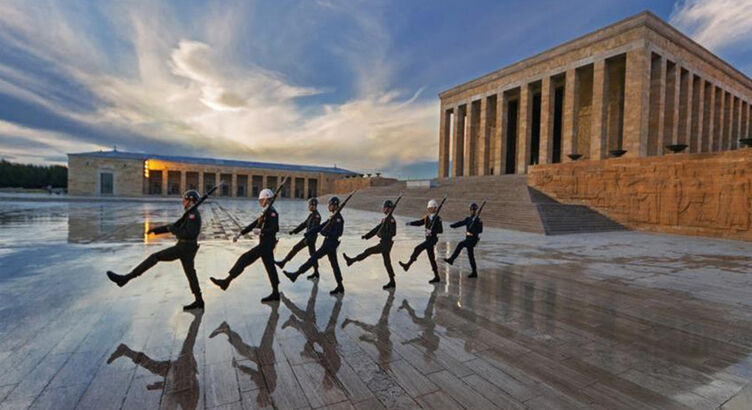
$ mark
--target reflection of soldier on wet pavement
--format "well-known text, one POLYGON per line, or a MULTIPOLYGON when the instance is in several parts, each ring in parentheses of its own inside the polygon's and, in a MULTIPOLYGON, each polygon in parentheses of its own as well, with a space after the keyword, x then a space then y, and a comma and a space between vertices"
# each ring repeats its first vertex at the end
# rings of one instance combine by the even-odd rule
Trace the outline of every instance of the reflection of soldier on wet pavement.
POLYGON ((422 335, 403 342, 403 344, 417 343, 425 347, 427 356, 436 351, 439 346, 439 337, 435 332, 436 323, 433 312, 439 287, 435 287, 431 294, 424 311, 423 317, 419 317, 413 308, 409 304, 404 298, 399 310, 406 310, 412 321, 423 329, 422 335))
POLYGON ((438 203, 434 200, 430 200, 427 205, 428 214, 418 220, 406 223, 410 226, 425 226, 425 240, 416 246, 407 263, 399 262, 404 270, 408 271, 410 267, 417 259, 421 252, 425 251, 428 257, 434 276, 428 283, 436 283, 440 282, 440 278, 438 274, 438 268, 435 259, 435 246, 438 241, 438 234, 443 233, 443 227, 441 217, 437 215, 438 203))
POLYGON ((245 343, 240 335, 232 330, 227 322, 222 322, 210 335, 210 339, 222 334, 227 335, 228 341, 239 354, 256 365, 255 369, 240 363, 233 359, 233 366, 250 376, 251 380, 259 387, 259 394, 257 398, 257 402, 260 408, 272 405, 269 395, 275 391, 277 378, 273 345, 275 333, 279 318, 279 303, 270 304, 271 311, 259 346, 251 346, 245 343))
MULTIPOLYGON (((282 325, 283 329, 291 326, 300 332, 306 339, 306 343, 300 355, 316 360, 335 377, 340 368, 342 363, 337 349, 336 326, 342 306, 342 295, 338 295, 326 326, 323 331, 320 331, 317 324, 315 306, 318 289, 318 284, 314 283, 305 311, 301 309, 283 295, 281 300, 292 313, 288 320, 282 325), (322 353, 318 353, 316 349, 317 344, 321 349, 322 353)), ((325 389, 331 387, 327 385, 332 379, 326 375, 323 380, 325 389)))
POLYGON ((483 224, 479 217, 476 218, 476 213, 478 210, 478 205, 474 202, 469 205, 470 212, 469 216, 462 220, 451 224, 450 228, 456 228, 464 226, 466 229, 466 238, 457 244, 457 246, 449 258, 444 258, 444 261, 452 265, 463 248, 467 249, 467 253, 472 270, 471 274, 467 277, 472 278, 477 277, 477 268, 474 253, 474 249, 480 239, 479 234, 483 232, 483 224))
MULTIPOLYGON (((300 251, 307 246, 310 257, 315 254, 316 250, 315 246, 319 228, 321 221, 321 217, 317 209, 318 201, 315 197, 308 200, 308 208, 310 213, 305 221, 304 221, 289 233, 293 235, 305 230, 304 236, 299 242, 294 245, 285 258, 280 261, 275 262, 280 268, 284 268, 285 264, 291 260, 300 251)), ((310 279, 315 279, 319 278, 318 265, 318 260, 313 260, 313 273, 306 278, 310 279)))
POLYGON ((373 344, 377 349, 379 353, 379 362, 387 362, 391 357, 392 351, 391 332, 389 326, 389 316, 393 304, 395 288, 390 288, 388 291, 389 295, 382 310, 380 317, 377 323, 373 325, 357 320, 352 320, 346 317, 341 326, 344 330, 350 323, 363 329, 367 333, 360 336, 360 340, 373 344))
POLYGON ((135 352, 124 344, 120 344, 107 360, 108 364, 123 356, 127 357, 135 363, 155 375, 163 377, 163 381, 157 382, 148 386, 148 390, 162 390, 167 393, 162 399, 162 408, 175 409, 194 409, 198 406, 200 395, 197 364, 193 351, 204 310, 190 311, 194 316, 181 350, 179 354, 175 360, 155 361, 142 352, 135 352))
POLYGON ((325 238, 322 244, 316 252, 302 265, 295 271, 284 271, 285 274, 293 283, 299 275, 305 272, 312 267, 317 260, 327 256, 331 266, 337 283, 337 287, 329 293, 333 295, 345 292, 342 281, 342 275, 338 263, 336 251, 339 246, 341 237, 344 230, 344 220, 342 216, 338 211, 340 202, 338 197, 334 196, 329 199, 328 209, 332 214, 329 219, 321 224, 318 230, 325 238))
POLYGON ((259 205, 263 208, 262 215, 251 223, 232 239, 235 243, 240 236, 253 232, 259 236, 259 244, 239 257, 226 278, 222 279, 211 277, 210 280, 222 290, 226 290, 234 279, 238 277, 246 268, 261 258, 267 273, 272 289, 272 293, 261 300, 261 302, 279 301, 278 287, 279 281, 274 260, 274 249, 277 243, 276 234, 279 230, 278 220, 279 216, 277 212, 271 204, 272 198, 276 195, 269 189, 264 189, 259 194, 259 205))
MULTIPOLYGON (((153 254, 136 267, 128 275, 120 275, 111 271, 107 271, 108 278, 120 287, 147 271, 161 261, 169 261, 180 260, 191 290, 195 298, 194 303, 184 306, 184 310, 203 308, 204 304, 194 264, 194 259, 199 247, 197 241, 201 228, 201 217, 197 209, 193 209, 176 223, 150 229, 147 233, 162 234, 170 232, 175 235, 179 242, 173 246, 153 254)), ((184 209, 188 209, 199 201, 200 197, 197 191, 189 190, 184 195, 182 202, 184 209)))
POLYGON ((383 262, 390 281, 381 288, 386 289, 395 288, 394 272, 392 266, 390 253, 393 245, 393 239, 396 234, 396 222, 390 212, 394 205, 391 200, 386 200, 383 205, 383 213, 387 215, 369 232, 362 236, 362 239, 366 240, 376 236, 379 238, 379 243, 366 249, 360 254, 352 258, 348 257, 345 253, 343 255, 348 266, 365 259, 369 256, 376 254, 382 254, 383 262))

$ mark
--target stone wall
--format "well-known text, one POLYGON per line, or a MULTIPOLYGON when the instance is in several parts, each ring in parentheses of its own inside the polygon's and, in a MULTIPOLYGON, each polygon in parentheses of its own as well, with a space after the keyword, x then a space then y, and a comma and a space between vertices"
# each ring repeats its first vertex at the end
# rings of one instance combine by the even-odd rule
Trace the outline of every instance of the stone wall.
POLYGON ((634 229, 752 241, 752 148, 716 153, 682 154, 648 158, 625 158, 535 166, 531 168, 528 178, 529 185, 564 203, 586 205, 603 213, 617 222, 634 229))
POLYGON ((397 182, 397 180, 392 178, 372 177, 354 177, 352 178, 345 178, 334 180, 331 185, 331 192, 337 194, 343 194, 370 187, 386 186, 397 182))
POLYGON ((141 196, 143 191, 143 162, 139 160, 128 160, 120 159, 116 160, 103 158, 69 156, 68 165, 68 194, 75 196, 99 196, 100 172, 113 173, 113 196, 141 196))

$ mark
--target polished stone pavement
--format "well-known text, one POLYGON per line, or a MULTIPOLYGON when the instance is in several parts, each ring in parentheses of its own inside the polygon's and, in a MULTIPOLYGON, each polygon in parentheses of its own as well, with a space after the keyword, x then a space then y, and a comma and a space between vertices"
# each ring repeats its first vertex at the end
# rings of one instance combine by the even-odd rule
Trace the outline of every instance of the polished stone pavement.
MULTIPOLYGON (((261 264, 250 267, 225 293, 208 285, 209 275, 224 275, 238 255, 254 243, 250 238, 231 245, 229 237, 258 210, 248 202, 214 202, 203 207, 204 233, 196 264, 207 303, 205 311, 193 315, 180 310, 191 298, 179 263, 162 264, 121 289, 104 279, 106 269, 127 271, 152 252, 171 244, 170 238, 143 238, 145 228, 174 219, 180 212, 172 203, 82 203, 13 201, 0 205, 0 409, 44 408, 61 409, 224 408, 471 408, 750 408, 752 401, 752 244, 747 243, 629 232, 547 237, 488 228, 477 250, 481 277, 469 280, 465 255, 452 267, 439 263, 443 283, 432 287, 427 261, 422 257, 408 274, 397 267, 397 289, 391 293, 380 289, 386 278, 379 256, 344 270, 346 293, 342 298, 327 294, 334 285, 328 263, 323 261, 321 281, 282 282, 283 300, 275 305, 258 303, 269 289, 261 264)), ((356 253, 370 243, 359 239, 378 219, 377 213, 347 210, 343 251, 356 253)), ((400 226, 392 260, 405 259, 420 236, 420 229, 400 226)), ((279 207, 285 232, 305 217, 303 202, 281 202, 279 207)), ((444 257, 463 234, 452 230, 438 244, 438 254, 444 257)), ((299 237, 282 236, 276 252, 285 253, 299 237)), ((289 266, 304 262, 302 253, 289 266)))

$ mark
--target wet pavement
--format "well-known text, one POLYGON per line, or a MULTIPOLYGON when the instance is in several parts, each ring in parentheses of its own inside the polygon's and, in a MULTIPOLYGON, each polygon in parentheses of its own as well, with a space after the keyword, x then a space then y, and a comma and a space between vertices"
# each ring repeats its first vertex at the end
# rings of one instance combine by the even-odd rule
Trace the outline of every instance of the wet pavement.
MULTIPOLYGON (((0 204, 0 409, 45 408, 57 409, 212 408, 473 408, 750 408, 752 393, 752 243, 627 232, 547 237, 488 228, 477 250, 480 278, 471 279, 464 253, 452 267, 440 262, 441 285, 429 285, 430 269, 423 255, 407 274, 395 262, 406 259, 422 232, 400 224, 393 253, 398 289, 390 292, 380 289, 387 279, 379 255, 348 268, 342 264, 346 290, 342 298, 328 295, 335 284, 327 261, 321 263, 322 277, 317 283, 299 279, 294 285, 282 277, 283 300, 275 305, 258 303, 270 291, 262 264, 253 265, 225 293, 209 285, 209 275, 224 276, 237 257, 255 243, 249 238, 232 245, 229 238, 259 210, 247 201, 212 202, 202 207, 204 227, 196 264, 207 305, 203 313, 182 313, 181 306, 192 299, 179 263, 162 263, 121 289, 105 279, 106 269, 127 272, 149 254, 170 245, 173 239, 143 236, 148 227, 171 221, 182 213, 173 203, 14 201, 0 204)), ((380 217, 375 213, 347 210, 342 250, 353 255, 374 242, 359 239, 380 217)), ((279 202, 278 207, 284 233, 306 217, 304 202, 279 202)), ((464 233, 446 228, 436 254, 446 256, 464 233)), ((283 234, 276 250, 280 259, 300 237, 283 234)), ((295 268, 307 257, 305 249, 288 266, 295 268)))

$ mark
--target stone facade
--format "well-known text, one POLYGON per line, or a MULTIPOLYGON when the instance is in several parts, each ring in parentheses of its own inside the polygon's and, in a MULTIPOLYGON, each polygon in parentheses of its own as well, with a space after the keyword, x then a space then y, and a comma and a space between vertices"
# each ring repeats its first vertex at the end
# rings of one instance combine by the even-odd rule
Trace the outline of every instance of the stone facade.
POLYGON ((227 161, 217 160, 215 165, 211 160, 197 158, 195 162, 188 158, 173 160, 163 156, 123 153, 112 151, 103 153, 69 154, 68 191, 70 195, 87 196, 179 196, 188 189, 196 189, 201 193, 222 182, 224 186, 218 189, 217 195, 227 197, 245 197, 256 196, 260 190, 267 187, 274 189, 283 177, 288 177, 288 181, 283 188, 281 197, 303 199, 330 193, 336 180, 348 176, 358 175, 351 172, 334 168, 330 171, 324 167, 284 166, 283 170, 275 167, 265 168, 261 166, 244 166, 240 161, 227 161))
POLYGON ((336 180, 332 182, 331 192, 337 194, 345 194, 353 191, 373 187, 386 186, 397 182, 397 180, 392 178, 374 177, 357 177, 345 178, 336 180))
POLYGON ((626 150, 625 157, 662 156, 669 152, 665 146, 685 144, 689 153, 713 152, 737 149, 739 138, 750 138, 752 134, 751 120, 752 80, 649 12, 644 12, 441 93, 439 136, 439 177, 527 173, 531 166, 571 162, 570 155, 579 155, 582 160, 600 160, 615 156, 612 151, 626 150))
POLYGON ((631 228, 681 234, 719 237, 752 241, 752 148, 724 152, 691 154, 675 154, 657 158, 622 158, 533 167, 528 176, 529 185, 564 203, 586 205, 599 211, 616 221, 631 228))

